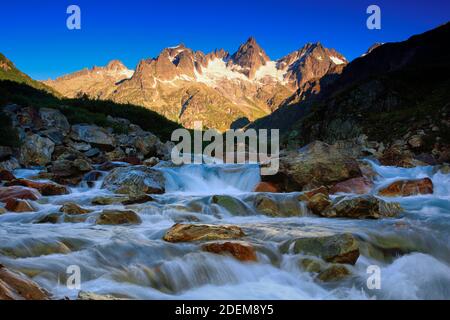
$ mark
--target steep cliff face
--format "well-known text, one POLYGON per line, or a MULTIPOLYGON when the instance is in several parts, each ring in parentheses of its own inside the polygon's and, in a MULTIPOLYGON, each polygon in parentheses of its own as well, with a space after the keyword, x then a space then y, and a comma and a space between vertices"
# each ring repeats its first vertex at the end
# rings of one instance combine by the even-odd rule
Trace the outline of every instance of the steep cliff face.
POLYGON ((84 70, 46 83, 68 97, 84 95, 100 99, 110 99, 118 102, 138 104, 158 112, 165 116, 190 128, 195 120, 203 121, 204 126, 222 131, 228 129, 233 122, 240 118, 247 118, 253 121, 269 114, 275 110, 294 94, 301 95, 309 83, 318 79, 329 73, 339 73, 347 62, 345 58, 334 50, 327 49, 319 44, 308 44, 303 48, 277 61, 272 61, 258 44, 254 38, 250 38, 232 55, 222 49, 206 54, 199 51, 194 51, 182 45, 164 49, 157 58, 140 60, 134 72, 129 70, 119 62, 114 62, 103 68, 96 67, 90 70, 84 70))

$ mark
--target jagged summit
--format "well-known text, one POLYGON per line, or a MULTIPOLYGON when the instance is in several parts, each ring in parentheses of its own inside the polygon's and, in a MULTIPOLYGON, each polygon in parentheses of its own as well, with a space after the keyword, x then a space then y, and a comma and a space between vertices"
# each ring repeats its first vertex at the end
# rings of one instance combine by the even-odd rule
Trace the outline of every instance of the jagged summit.
POLYGON ((259 45, 256 41, 254 37, 250 37, 245 43, 240 46, 237 52, 233 54, 231 58, 232 62, 242 68, 241 72, 250 78, 254 78, 256 72, 260 67, 265 65, 270 59, 265 52, 259 45))

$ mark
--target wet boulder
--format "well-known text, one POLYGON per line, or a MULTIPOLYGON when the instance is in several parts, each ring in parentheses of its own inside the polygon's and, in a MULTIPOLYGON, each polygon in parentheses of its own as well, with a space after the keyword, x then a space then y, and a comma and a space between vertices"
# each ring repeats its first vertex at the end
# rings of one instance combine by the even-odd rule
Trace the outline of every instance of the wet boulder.
POLYGON ((71 202, 66 202, 68 203, 63 204, 59 211, 66 214, 73 215, 80 215, 89 213, 93 212, 91 211, 93 210, 85 209, 81 207, 75 203, 71 202))
POLYGON ((18 199, 9 199, 6 201, 5 208, 6 210, 12 212, 20 213, 27 212, 34 212, 35 210, 31 204, 26 200, 18 199))
POLYGON ((102 187, 118 194, 136 195, 149 194, 161 194, 165 192, 165 179, 162 172, 146 166, 134 166, 132 167, 122 167, 112 170, 105 178, 102 187))
POLYGON ((19 160, 22 165, 27 166, 44 166, 50 163, 52 159, 52 155, 56 144, 47 138, 34 134, 32 135, 27 137, 23 143, 20 149, 19 160))
POLYGON ((283 191, 287 192, 298 191, 323 186, 330 186, 342 181, 361 176, 361 172, 357 161, 356 160, 341 153, 336 149, 322 142, 316 141, 299 150, 286 152, 280 156, 280 167, 278 173, 273 176, 263 176, 263 181, 275 183, 283 191))
POLYGON ((373 184, 368 178, 364 177, 357 177, 359 178, 355 178, 340 182, 331 187, 330 192, 331 194, 342 193, 365 194, 369 193, 371 189, 373 186, 373 184))
POLYGON ((366 196, 350 197, 344 197, 336 199, 332 206, 321 212, 320 215, 326 217, 337 217, 359 219, 377 219, 389 217, 394 217, 401 213, 403 210, 399 203, 391 202, 387 202, 371 195, 364 195, 366 196))
POLYGON ((29 188, 18 186, 12 186, 10 187, 0 187, 0 202, 5 202, 10 199, 15 199, 34 200, 38 200, 41 196, 41 195, 37 190, 29 188))
POLYGON ((231 225, 211 225, 189 224, 174 224, 166 233, 162 239, 166 241, 175 243, 180 242, 204 241, 225 240, 243 238, 245 234, 240 227, 231 225))
POLYGON ((310 273, 315 274, 317 279, 324 282, 333 282, 337 281, 342 280, 352 274, 346 265, 340 264, 332 264, 326 263, 319 259, 315 258, 307 257, 309 258, 301 258, 299 261, 299 266, 302 270, 310 273))
POLYGON ((314 214, 319 215, 324 211, 333 203, 327 194, 317 193, 307 200, 307 206, 314 214))
POLYGON ((433 183, 431 179, 427 178, 422 179, 408 180, 402 180, 392 183, 388 186, 379 190, 378 194, 381 196, 390 197, 400 197, 404 196, 404 197, 417 195, 424 194, 433 194, 433 183))
POLYGON ((291 252, 297 254, 302 254, 310 256, 314 256, 322 258, 324 261, 332 263, 355 264, 360 254, 358 242, 354 236, 345 232, 344 234, 327 235, 323 236, 304 237, 293 240, 290 240, 282 244, 281 249, 282 253, 287 253, 291 252))
POLYGON ((48 300, 50 297, 48 293, 34 282, 21 273, 7 269, 6 267, 0 264, 0 300, 48 300))
POLYGON ((261 182, 255 187, 254 192, 275 193, 278 193, 279 191, 276 185, 272 183, 266 182, 261 182))
POLYGON ((215 195, 211 198, 211 202, 223 208, 230 213, 234 215, 249 215, 249 210, 244 203, 240 200, 231 196, 225 195, 215 195))
POLYGON ((319 273, 317 277, 320 280, 324 282, 334 282, 342 280, 347 277, 351 275, 351 274, 350 270, 344 265, 334 264, 319 273))
POLYGON ((279 211, 280 211, 277 203, 274 199, 268 196, 259 194, 255 197, 254 202, 254 206, 257 211, 266 215, 275 217, 279 215, 279 211))
POLYGON ((104 210, 99 216, 96 220, 96 224, 103 225, 133 225, 140 224, 142 221, 135 211, 127 210, 104 210))
POLYGON ((257 257, 254 248, 250 244, 238 242, 225 242, 221 243, 209 243, 202 246, 202 250, 211 253, 222 255, 228 255, 233 257, 240 261, 257 261, 257 257))
POLYGON ((123 196, 122 197, 116 196, 96 196, 98 197, 94 197, 91 202, 94 205, 99 205, 103 206, 115 204, 120 204, 124 201, 128 200, 128 198, 123 196))
POLYGON ((38 182, 25 179, 17 179, 11 181, 6 184, 8 186, 22 186, 35 189, 39 191, 43 196, 48 196, 65 195, 71 193, 67 187, 55 183, 43 182, 38 182))

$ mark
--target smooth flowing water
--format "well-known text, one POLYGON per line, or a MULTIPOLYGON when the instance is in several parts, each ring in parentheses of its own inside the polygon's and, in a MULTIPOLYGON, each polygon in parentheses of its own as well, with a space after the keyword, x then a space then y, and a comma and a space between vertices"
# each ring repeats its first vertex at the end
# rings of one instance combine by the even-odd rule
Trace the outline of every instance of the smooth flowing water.
MULTIPOLYGON (((371 163, 379 176, 373 192, 394 180, 430 177, 435 185, 435 194, 391 199, 385 200, 400 202, 406 211, 396 219, 360 220, 320 218, 309 213, 302 204, 296 201, 296 194, 272 194, 281 203, 297 207, 303 216, 286 218, 275 218, 259 215, 252 206, 253 189, 260 180, 259 169, 257 165, 191 165, 175 168, 161 168, 166 178, 166 195, 155 196, 156 201, 127 207, 140 214, 142 224, 134 226, 107 226, 94 224, 95 214, 105 209, 123 209, 124 205, 95 206, 90 203, 94 197, 111 195, 108 191, 100 189, 101 180, 92 189, 86 186, 72 189, 69 195, 44 198, 37 203, 38 212, 0 215, 0 263, 29 275, 58 298, 76 298, 79 290, 71 290, 66 286, 68 266, 75 265, 81 267, 81 290, 136 299, 407 299, 450 299, 450 176, 434 172, 432 166, 409 169, 381 166, 371 163), (337 232, 351 232, 359 239, 361 254, 355 266, 351 267, 352 275, 341 282, 323 283, 298 267, 298 255, 280 253, 279 246, 284 241, 305 235, 326 234, 337 232), (202 252, 198 243, 168 243, 162 240, 164 234, 174 223, 190 221, 194 223, 231 224, 241 226, 247 235, 246 240, 257 249, 258 262, 241 262, 229 257, 202 252), (77 223, 39 224, 35 223, 49 213, 57 212, 64 202, 74 202, 94 211, 86 221, 77 223), (247 213, 236 217, 210 201, 212 196, 225 194, 240 199, 247 213), (381 268, 381 290, 367 289, 367 268, 372 264, 381 268)), ((19 170, 14 173, 19 177, 32 177, 36 172, 28 170, 19 170)))

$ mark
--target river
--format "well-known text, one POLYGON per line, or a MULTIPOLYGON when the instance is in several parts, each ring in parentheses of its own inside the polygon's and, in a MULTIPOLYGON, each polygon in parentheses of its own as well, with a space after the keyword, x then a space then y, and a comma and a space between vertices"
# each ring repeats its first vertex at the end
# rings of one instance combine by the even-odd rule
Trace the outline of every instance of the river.
MULTIPOLYGON (((69 288, 65 285, 68 277, 67 268, 72 265, 80 266, 81 275, 81 290, 135 299, 450 299, 450 176, 435 172, 432 167, 418 167, 410 169, 380 166, 371 161, 374 170, 379 174, 373 192, 395 180, 430 177, 434 185, 434 194, 399 198, 384 199, 399 202, 405 210, 399 218, 374 220, 356 220, 317 217, 309 213, 303 204, 295 201, 296 194, 273 194, 276 200, 297 207, 302 216, 283 218, 276 218, 259 215, 251 205, 252 191, 260 180, 259 169, 257 165, 187 165, 176 168, 160 168, 166 177, 166 194, 154 196, 156 201, 128 206, 142 218, 142 224, 134 226, 107 226, 94 224, 94 215, 84 222, 74 223, 39 224, 35 222, 49 213, 57 212, 63 203, 70 201, 97 212, 107 208, 123 209, 123 205, 95 206, 90 203, 94 197, 112 195, 101 187, 101 180, 92 188, 85 186, 71 189, 70 195, 43 198, 37 202, 38 211, 34 213, 11 213, 0 215, 0 263, 23 272, 58 298, 76 298, 79 290, 69 288), (285 241, 300 236, 332 233, 349 232, 356 236, 360 245, 361 255, 355 265, 350 267, 352 275, 340 282, 323 283, 314 279, 313 275, 298 268, 298 255, 280 253, 279 245, 285 241), (162 240, 164 234, 175 222, 181 222, 238 225, 246 232, 246 238, 257 250, 258 262, 241 262, 229 257, 202 252, 198 243, 169 243, 162 240), (210 202, 212 195, 231 195, 240 200, 247 209, 245 214, 237 216, 210 202), (369 289, 367 268, 372 265, 379 266, 381 273, 381 289, 369 289)), ((33 170, 17 170, 13 173, 20 178, 30 177, 38 173, 33 170)))

